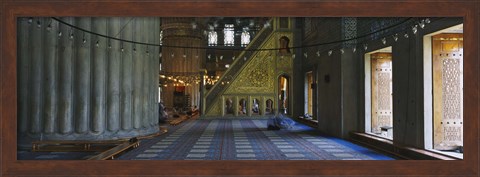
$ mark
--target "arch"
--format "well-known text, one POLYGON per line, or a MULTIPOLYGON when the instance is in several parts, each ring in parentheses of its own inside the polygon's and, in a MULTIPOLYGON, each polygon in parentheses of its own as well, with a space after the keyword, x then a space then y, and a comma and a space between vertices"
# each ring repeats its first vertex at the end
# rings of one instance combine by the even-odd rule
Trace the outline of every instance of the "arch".
POLYGON ((239 101, 238 110, 239 108, 238 113, 238 115, 246 115, 247 113, 247 103, 246 99, 242 98, 239 101))
POLYGON ((273 107, 273 101, 272 99, 268 99, 266 100, 265 109, 265 115, 270 115, 274 113, 273 110, 274 112, 273 107))
POLYGON ((278 78, 278 101, 279 113, 285 114, 289 114, 289 107, 290 87, 290 76, 286 74, 281 74, 278 78))
POLYGON ((280 47, 279 52, 281 55, 286 54, 290 54, 291 52, 289 47, 289 43, 290 39, 286 36, 283 36, 279 38, 279 45, 280 47))
POLYGON ((225 115, 232 115, 234 114, 234 110, 233 101, 231 98, 226 98, 225 101, 225 107, 224 105, 225 111, 225 115))
POLYGON ((260 115, 260 100, 256 98, 253 98, 252 101, 252 115, 260 115))

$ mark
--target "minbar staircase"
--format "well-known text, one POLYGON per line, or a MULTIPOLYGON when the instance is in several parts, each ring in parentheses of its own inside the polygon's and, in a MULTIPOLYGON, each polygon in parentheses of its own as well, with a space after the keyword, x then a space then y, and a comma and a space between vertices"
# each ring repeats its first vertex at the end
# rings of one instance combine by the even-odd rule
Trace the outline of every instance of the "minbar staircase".
POLYGON ((218 97, 224 92, 228 85, 220 83, 227 83, 227 81, 234 80, 238 74, 244 66, 257 52, 255 49, 259 49, 269 36, 274 32, 272 27, 267 28, 263 28, 254 38, 251 43, 247 46, 243 52, 241 52, 237 58, 226 71, 211 89, 206 93, 205 100, 205 112, 208 112, 212 108, 213 104, 218 97))

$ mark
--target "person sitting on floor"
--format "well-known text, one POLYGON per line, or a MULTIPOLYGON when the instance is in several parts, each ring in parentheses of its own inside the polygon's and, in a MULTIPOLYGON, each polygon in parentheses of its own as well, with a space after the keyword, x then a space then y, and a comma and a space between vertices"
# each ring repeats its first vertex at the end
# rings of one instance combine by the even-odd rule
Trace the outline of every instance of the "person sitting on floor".
POLYGON ((268 119, 267 124, 267 129, 270 130, 290 129, 292 129, 295 123, 291 118, 287 117, 282 114, 279 114, 276 116, 268 119))

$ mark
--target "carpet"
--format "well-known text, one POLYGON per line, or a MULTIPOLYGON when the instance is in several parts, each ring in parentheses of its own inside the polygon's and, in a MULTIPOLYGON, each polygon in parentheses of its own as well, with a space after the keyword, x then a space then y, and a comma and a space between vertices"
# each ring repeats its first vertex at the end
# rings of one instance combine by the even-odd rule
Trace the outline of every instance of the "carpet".
POLYGON ((124 154, 116 159, 119 160, 393 160, 395 159, 372 150, 341 139, 322 135, 316 130, 305 125, 297 123, 292 129, 286 130, 267 130, 267 119, 198 119, 196 120, 190 120, 177 126, 169 128, 169 132, 161 136, 146 140, 142 140, 139 147, 124 154))

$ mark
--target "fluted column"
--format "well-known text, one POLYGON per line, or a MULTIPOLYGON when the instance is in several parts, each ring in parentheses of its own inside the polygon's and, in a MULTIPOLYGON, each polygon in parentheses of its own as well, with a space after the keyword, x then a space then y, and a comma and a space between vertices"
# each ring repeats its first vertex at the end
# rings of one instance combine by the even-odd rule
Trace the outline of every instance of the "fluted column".
MULTIPOLYGON (((59 84, 59 105, 58 109, 59 127, 59 134, 70 134, 73 130, 73 113, 73 102, 72 91, 73 87, 72 83, 73 79, 73 63, 72 65, 73 44, 74 34, 72 29, 64 25, 59 25, 59 31, 62 33, 59 33, 59 52, 58 56, 59 58, 58 62, 59 76, 58 80, 59 84)), ((67 23, 74 25, 73 18, 69 17, 61 18, 61 20, 67 23)))
MULTIPOLYGON (((133 124, 132 117, 133 119, 132 109, 133 97, 132 93, 133 89, 133 76, 135 76, 133 73, 133 45, 130 43, 122 43, 120 49, 122 53, 121 58, 121 75, 122 79, 121 88, 121 103, 120 107, 122 117, 121 122, 121 130, 129 130, 133 128, 133 124)), ((127 25, 123 30, 120 35, 121 38, 127 40, 134 40, 133 37, 134 28, 133 25, 127 25)), ((128 23, 132 18, 130 17, 121 18, 122 24, 128 23)))
MULTIPOLYGON (((163 42, 164 46, 205 47, 206 43, 200 25, 197 25, 197 29, 192 27, 192 22, 194 22, 194 18, 162 18, 163 42)), ((170 47, 163 47, 162 50, 163 55, 162 60, 162 69, 167 73, 171 73, 171 72, 186 76, 190 73, 199 73, 200 69, 203 68, 202 63, 205 57, 205 49, 170 47)), ((178 83, 185 86, 185 94, 190 95, 190 105, 195 106, 200 109, 200 104, 201 100, 200 95, 200 83, 193 82, 186 84, 178 83)), ((175 87, 171 84, 164 88, 162 94, 163 94, 164 102, 166 107, 172 107, 174 102, 173 97, 175 87)), ((196 74, 198 78, 201 74, 196 74)))
POLYGON ((158 91, 158 46, 135 45, 128 43, 91 34, 88 31, 118 38, 146 43, 159 44, 160 18, 127 17, 123 18, 62 17, 60 20, 87 31, 85 32, 60 23, 50 18, 35 18, 29 22, 28 18, 19 18, 18 23, 18 104, 18 120, 19 146, 29 146, 29 140, 106 140, 132 137, 146 135, 158 132, 158 107, 157 103, 158 91))
POLYGON ((44 50, 45 52, 44 59, 45 73, 44 77, 45 83, 45 88, 44 93, 45 93, 44 124, 44 133, 54 133, 56 130, 57 113, 58 105, 57 95, 58 89, 56 85, 58 80, 58 76, 57 59, 57 48, 58 42, 57 38, 58 32, 58 22, 52 20, 49 28, 47 25, 47 31, 45 35, 45 46, 44 50))
POLYGON ((31 100, 29 120, 29 127, 30 133, 40 133, 41 131, 42 110, 43 106, 42 97, 44 96, 43 91, 43 77, 44 69, 43 71, 44 61, 44 52, 43 48, 45 47, 43 44, 45 35, 44 37, 43 33, 44 31, 42 27, 38 27, 36 23, 42 23, 44 19, 36 19, 35 27, 31 28, 31 36, 30 41, 32 44, 30 52, 30 62, 31 64, 29 70, 30 70, 31 90, 29 90, 30 94, 29 96, 31 100))
MULTIPOLYGON (((77 33, 75 40, 75 45, 76 53, 74 61, 75 72, 74 83, 75 106, 74 110, 75 128, 76 133, 82 134, 89 132, 89 122, 90 114, 89 110, 90 106, 90 81, 91 77, 90 63, 91 59, 90 57, 91 51, 90 49, 91 45, 90 34, 86 33, 77 33)), ((79 27, 86 30, 91 31, 91 19, 87 17, 76 18, 78 28, 79 27)))
MULTIPOLYGON (((92 131, 97 134, 101 134, 105 131, 106 109, 106 70, 107 66, 106 60, 107 54, 105 50, 108 46, 107 39, 99 37, 95 37, 91 39, 95 41, 95 46, 92 50, 92 75, 93 79, 92 88, 92 99, 91 103, 92 111, 91 113, 92 117, 92 131)), ((92 18, 92 31, 96 33, 106 33, 107 25, 107 18, 104 17, 100 18, 92 18)))

